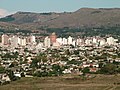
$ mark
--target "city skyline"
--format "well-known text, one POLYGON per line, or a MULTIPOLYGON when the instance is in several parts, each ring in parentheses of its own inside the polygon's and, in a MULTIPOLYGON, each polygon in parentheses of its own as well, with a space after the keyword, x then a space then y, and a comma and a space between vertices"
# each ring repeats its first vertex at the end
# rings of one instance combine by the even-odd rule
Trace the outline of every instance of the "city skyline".
POLYGON ((30 12, 35 12, 39 13, 46 12, 73 12, 81 8, 86 8, 84 7, 91 8, 120 8, 120 1, 118 0, 105 0, 107 1, 101 0, 68 0, 70 1, 60 0, 61 1, 52 0, 48 1, 50 0, 38 0, 40 1, 29 0, 29 2, 26 0, 27 1, 21 0, 17 1, 13 0, 12 1, 8 0, 1 0, 0 7, 0 17, 2 17, 19 11, 27 12, 25 11, 30 12))

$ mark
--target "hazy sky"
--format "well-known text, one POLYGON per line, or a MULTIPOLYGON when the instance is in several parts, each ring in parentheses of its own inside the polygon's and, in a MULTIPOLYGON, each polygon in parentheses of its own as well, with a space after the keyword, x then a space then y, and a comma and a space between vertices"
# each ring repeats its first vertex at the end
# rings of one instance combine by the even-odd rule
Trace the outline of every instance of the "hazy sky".
POLYGON ((83 7, 96 8, 119 8, 120 6, 120 0, 0 0, 0 14, 1 16, 5 14, 11 13, 19 11, 23 11, 38 12, 65 12, 63 11, 70 12, 75 11, 83 7))

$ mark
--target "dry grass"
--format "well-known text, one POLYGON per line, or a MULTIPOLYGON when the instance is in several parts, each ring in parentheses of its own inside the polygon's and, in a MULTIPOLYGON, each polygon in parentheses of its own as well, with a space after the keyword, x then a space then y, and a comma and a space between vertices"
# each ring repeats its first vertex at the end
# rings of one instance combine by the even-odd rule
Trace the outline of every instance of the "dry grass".
POLYGON ((98 75, 94 78, 92 78, 87 80, 83 80, 79 77, 68 77, 68 78, 63 76, 61 77, 52 77, 40 78, 36 77, 32 78, 23 78, 17 81, 13 82, 9 83, 11 84, 0 86, 0 90, 120 90, 120 77, 118 74, 117 76, 113 75, 98 75))

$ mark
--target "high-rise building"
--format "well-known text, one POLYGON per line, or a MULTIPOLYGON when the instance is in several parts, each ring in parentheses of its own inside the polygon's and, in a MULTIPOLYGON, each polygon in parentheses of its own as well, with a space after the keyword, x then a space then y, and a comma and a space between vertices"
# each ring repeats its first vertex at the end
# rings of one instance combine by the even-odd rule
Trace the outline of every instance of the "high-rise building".
POLYGON ((73 44, 73 39, 70 35, 68 38, 68 45, 73 44))
POLYGON ((31 37, 29 36, 27 37, 26 38, 26 43, 29 44, 31 43, 31 37))
POLYGON ((95 37, 92 39, 92 43, 95 44, 97 43, 97 39, 95 37))
POLYGON ((63 44, 62 38, 57 38, 56 41, 57 42, 61 45, 63 44))
POLYGON ((82 43, 83 40, 79 38, 76 40, 76 45, 80 46, 81 44, 82 46, 83 41, 82 43))
POLYGON ((9 42, 9 36, 5 34, 3 34, 2 37, 2 43, 3 45, 7 45, 9 42))
POLYGON ((75 39, 72 43, 73 46, 76 46, 76 41, 75 39))
POLYGON ((113 37, 109 37, 108 39, 107 37, 107 44, 110 45, 114 45, 115 43, 115 39, 113 37))
POLYGON ((44 39, 44 46, 48 48, 49 48, 51 44, 50 39, 48 36, 44 39))
POLYGON ((10 38, 10 42, 12 47, 18 47, 18 46, 20 42, 20 38, 16 36, 14 36, 10 38))
POLYGON ((87 45, 91 45, 92 44, 92 40, 89 38, 88 37, 85 41, 86 46, 87 45))
POLYGON ((40 42, 38 45, 37 44, 35 48, 38 50, 42 49, 43 45, 44 47, 43 43, 40 42))
POLYGON ((63 45, 67 45, 67 40, 68 39, 64 38, 62 40, 63 45))
POLYGON ((19 45, 24 46, 26 45, 26 39, 24 38, 22 39, 21 40, 21 44, 19 45))
POLYGON ((56 34, 53 32, 50 36, 50 38, 51 44, 55 43, 57 38, 56 34))
POLYGON ((106 43, 105 39, 101 39, 99 42, 100 47, 101 46, 104 46, 106 43))
POLYGON ((26 37, 26 43, 29 44, 36 44, 36 37, 32 35, 33 36, 30 36, 26 37))
POLYGON ((31 43, 35 43, 36 41, 35 36, 31 36, 31 43))
POLYGON ((56 42, 54 43, 53 43, 52 47, 58 49, 56 48, 60 48, 60 43, 56 42))

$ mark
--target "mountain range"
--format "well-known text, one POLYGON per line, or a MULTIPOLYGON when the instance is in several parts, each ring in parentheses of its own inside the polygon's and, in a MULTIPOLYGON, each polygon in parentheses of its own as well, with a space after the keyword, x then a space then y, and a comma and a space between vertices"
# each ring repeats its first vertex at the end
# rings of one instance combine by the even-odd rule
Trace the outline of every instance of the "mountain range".
POLYGON ((92 28, 109 27, 119 27, 120 25, 120 9, 118 8, 101 8, 97 9, 91 8, 82 8, 74 12, 69 12, 57 13, 53 12, 47 13, 41 13, 23 12, 18 12, 14 14, 7 16, 3 18, 0 18, 0 28, 3 29, 12 30, 16 29, 33 30, 43 30, 45 28, 92 28))

